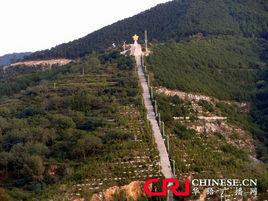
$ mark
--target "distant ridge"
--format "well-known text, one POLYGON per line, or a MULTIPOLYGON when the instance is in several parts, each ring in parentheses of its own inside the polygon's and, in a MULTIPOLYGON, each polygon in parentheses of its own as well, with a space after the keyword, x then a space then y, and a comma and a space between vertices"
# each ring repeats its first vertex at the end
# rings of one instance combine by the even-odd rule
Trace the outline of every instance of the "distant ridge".
POLYGON ((16 61, 19 60, 23 59, 24 57, 29 55, 32 53, 30 52, 25 52, 23 53, 17 53, 7 54, 0 57, 0 66, 3 66, 11 64, 11 63, 16 61))

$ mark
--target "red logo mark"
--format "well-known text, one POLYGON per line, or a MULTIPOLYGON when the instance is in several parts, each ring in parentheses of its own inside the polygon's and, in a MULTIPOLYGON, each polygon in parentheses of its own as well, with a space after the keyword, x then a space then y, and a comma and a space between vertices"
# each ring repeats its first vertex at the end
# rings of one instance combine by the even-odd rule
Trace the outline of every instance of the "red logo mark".
POLYGON ((155 178, 154 179, 150 179, 145 181, 144 188, 145 193, 149 196, 166 196, 167 194, 168 188, 173 192, 175 196, 179 196, 184 197, 190 196, 190 181, 189 179, 185 179, 184 184, 185 182, 185 188, 184 192, 178 192, 177 190, 180 185, 178 179, 172 178, 167 178, 162 180, 162 191, 160 192, 152 192, 149 188, 150 184, 157 183, 160 181, 159 179, 155 178))

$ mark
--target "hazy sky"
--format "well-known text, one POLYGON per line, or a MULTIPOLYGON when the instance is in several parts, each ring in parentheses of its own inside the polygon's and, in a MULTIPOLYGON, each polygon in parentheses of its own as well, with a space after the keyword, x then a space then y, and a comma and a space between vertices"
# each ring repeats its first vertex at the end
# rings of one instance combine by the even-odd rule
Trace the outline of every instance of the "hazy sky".
POLYGON ((0 55, 8 53, 30 51, 34 51, 49 48, 61 43, 70 41, 81 37, 104 26, 139 13, 160 3, 166 2, 169 0, 0 0, 0 55))

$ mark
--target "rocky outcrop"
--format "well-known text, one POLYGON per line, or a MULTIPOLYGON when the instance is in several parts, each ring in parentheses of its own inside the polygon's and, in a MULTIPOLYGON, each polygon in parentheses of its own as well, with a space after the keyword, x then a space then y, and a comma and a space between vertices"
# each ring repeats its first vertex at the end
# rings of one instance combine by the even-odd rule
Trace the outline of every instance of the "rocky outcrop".
POLYGON ((191 107, 194 112, 195 118, 191 120, 190 116, 173 117, 173 119, 179 122, 183 125, 190 129, 195 130, 197 134, 204 135, 208 137, 214 135, 220 135, 225 138, 227 143, 242 149, 249 151, 249 152, 253 158, 256 157, 254 140, 249 132, 241 128, 237 125, 228 121, 228 118, 225 116, 219 116, 220 112, 216 110, 214 111, 205 111, 207 110, 197 103, 201 100, 209 102, 215 109, 216 103, 222 103, 234 106, 238 108, 242 111, 247 112, 249 108, 249 104, 244 102, 243 103, 232 101, 220 100, 213 97, 206 96, 199 94, 189 93, 177 90, 173 90, 161 87, 156 89, 157 93, 163 94, 167 96, 177 96, 184 101, 190 103, 191 107))
POLYGON ((184 91, 175 90, 171 90, 164 87, 159 87, 157 90, 158 93, 162 93, 168 96, 177 96, 183 100, 188 101, 197 101, 197 102, 201 100, 210 101, 208 102, 212 101, 212 98, 207 96, 197 94, 182 92, 184 91))
POLYGON ((129 184, 121 187, 115 186, 109 188, 99 193, 93 194, 91 201, 104 201, 102 200, 109 201, 114 201, 116 197, 121 196, 119 195, 125 196, 127 200, 131 200, 135 201, 139 199, 140 197, 145 196, 143 188, 144 182, 140 181, 134 181, 129 184))
POLYGON ((14 69, 15 71, 18 68, 24 67, 31 68, 36 68, 41 67, 44 71, 44 68, 50 67, 55 65, 56 66, 62 66, 67 64, 71 62, 73 60, 67 59, 51 59, 49 60, 43 60, 29 61, 25 61, 13 63, 9 65, 3 67, 3 71, 6 72, 8 70, 14 69))
POLYGON ((3 67, 1 70, 5 75, 8 76, 8 75, 12 76, 17 74, 21 74, 34 73, 34 72, 50 70, 53 68, 65 65, 71 62, 72 62, 72 60, 66 59, 51 59, 49 60, 45 60, 27 61, 17 62, 3 67))
POLYGON ((160 87, 156 89, 157 93, 166 94, 164 95, 171 96, 177 96, 183 100, 186 101, 197 102, 201 100, 207 101, 213 104, 215 103, 219 103, 219 102, 231 105, 238 107, 244 111, 247 112, 249 111, 249 103, 245 102, 228 101, 224 100, 220 100, 216 98, 203 95, 194 93, 190 93, 177 90, 174 90, 168 89, 164 87, 160 87))
POLYGON ((49 60, 43 60, 29 61, 17 62, 9 65, 8 67, 17 66, 39 66, 39 65, 43 66, 60 65, 65 65, 71 62, 73 60, 67 59, 51 59, 49 60))

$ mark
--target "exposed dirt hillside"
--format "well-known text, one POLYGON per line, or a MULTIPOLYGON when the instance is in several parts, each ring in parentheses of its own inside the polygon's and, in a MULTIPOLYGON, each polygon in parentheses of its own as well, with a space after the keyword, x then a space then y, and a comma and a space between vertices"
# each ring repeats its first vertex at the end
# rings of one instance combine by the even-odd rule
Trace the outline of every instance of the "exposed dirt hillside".
POLYGON ((25 61, 13 63, 9 65, 4 67, 4 70, 11 67, 22 66, 32 67, 33 66, 47 66, 58 65, 60 66, 65 65, 71 62, 73 60, 67 59, 51 59, 47 60, 39 60, 25 61))
POLYGON ((194 121, 190 116, 179 116, 181 117, 174 116, 173 118, 188 128, 196 131, 200 135, 210 136, 219 134, 223 135, 227 142, 232 145, 249 151, 252 156, 255 156, 255 144, 253 139, 250 133, 236 124, 229 122, 228 117, 222 115, 218 109, 214 109, 217 103, 221 103, 234 106, 238 108, 243 112, 248 112, 249 108, 249 104, 245 102, 242 103, 233 101, 221 100, 211 97, 199 94, 191 93, 187 93, 182 91, 176 90, 171 90, 163 87, 157 88, 157 93, 164 94, 168 96, 177 96, 184 101, 190 103, 193 113, 195 113, 195 117, 194 121), (204 106, 200 105, 200 101, 204 101, 211 105, 211 111, 208 111, 204 106))
MULTIPOLYGON (((103 201, 103 200, 107 201, 111 201, 123 199, 123 197, 127 199, 125 200, 132 201, 136 201, 140 198, 144 196, 145 196, 143 188, 144 182, 142 181, 133 181, 127 185, 121 186, 113 186, 109 188, 98 193, 93 194, 93 195, 90 200, 91 201, 103 201)), ((83 198, 77 197, 72 200, 74 201, 82 201, 86 200, 83 198)))

